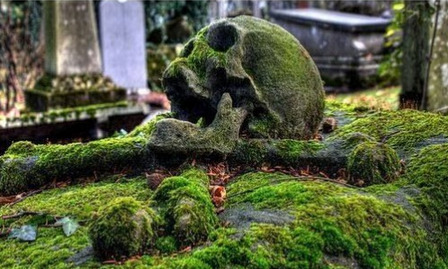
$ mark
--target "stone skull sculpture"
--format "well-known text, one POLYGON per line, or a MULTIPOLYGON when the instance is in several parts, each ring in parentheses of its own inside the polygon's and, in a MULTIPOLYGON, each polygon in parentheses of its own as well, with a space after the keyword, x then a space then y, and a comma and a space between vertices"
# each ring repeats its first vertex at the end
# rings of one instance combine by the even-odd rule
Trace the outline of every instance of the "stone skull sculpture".
POLYGON ((280 27, 263 20, 245 16, 241 16, 236 18, 221 20, 204 28, 191 40, 186 44, 180 56, 168 67, 163 76, 163 84, 173 109, 177 114, 179 119, 194 122, 203 117, 207 124, 211 123, 216 113, 216 109, 223 92, 229 92, 235 106, 245 108, 249 113, 243 129, 247 131, 250 137, 262 137, 306 139, 312 137, 322 118, 324 103, 323 87, 317 68, 308 53, 293 36, 280 27))
MULTIPOLYGON (((192 125, 200 120, 204 123, 208 133, 210 133, 210 127, 218 126, 216 114, 226 115, 219 112, 220 102, 226 93, 225 102, 240 112, 236 113, 227 112, 231 115, 244 115, 243 119, 233 120, 241 125, 233 131, 241 133, 250 138, 277 138, 308 139, 313 137, 322 119, 324 106, 324 95, 322 82, 318 70, 308 53, 294 37, 282 28, 264 20, 246 16, 241 16, 236 18, 220 20, 204 28, 192 39, 185 46, 179 57, 172 62, 163 75, 162 83, 177 119, 160 123, 155 135, 161 139, 153 139, 153 145, 160 145, 169 130, 193 129, 192 125), (176 124, 184 127, 172 128, 176 124)), ((188 139, 178 132, 177 136, 183 145, 188 139)))

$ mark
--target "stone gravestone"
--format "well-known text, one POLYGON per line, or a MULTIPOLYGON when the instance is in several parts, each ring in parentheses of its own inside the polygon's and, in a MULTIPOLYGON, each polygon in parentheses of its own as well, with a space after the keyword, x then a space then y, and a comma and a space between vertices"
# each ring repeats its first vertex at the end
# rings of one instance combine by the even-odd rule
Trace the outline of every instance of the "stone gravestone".
MULTIPOLYGON (((442 0, 440 10, 437 30, 434 42, 434 46, 430 70, 428 85, 427 103, 426 108, 431 111, 441 112, 448 115, 448 0, 442 0)), ((433 21, 435 21, 435 17, 433 21)))
POLYGON ((45 75, 38 80, 34 88, 25 90, 26 107, 33 111, 45 111, 55 108, 62 108, 75 107, 103 103, 114 103, 126 99, 126 90, 118 87, 108 78, 102 75, 101 57, 98 39, 96 21, 92 0, 65 0, 63 1, 43 1, 45 42, 46 46, 45 65, 45 75))
POLYGON ((100 5, 99 13, 100 31, 100 36, 102 48, 104 74, 112 78, 115 83, 122 87, 136 89, 147 88, 147 72, 145 50, 145 40, 144 9, 141 1, 129 1, 103 0, 100 5))
POLYGON ((44 21, 46 52, 45 59, 45 68, 46 72, 56 75, 68 75, 88 73, 101 73, 101 58, 97 34, 97 30, 94 11, 93 2, 86 0, 68 0, 66 1, 44 1, 44 21))

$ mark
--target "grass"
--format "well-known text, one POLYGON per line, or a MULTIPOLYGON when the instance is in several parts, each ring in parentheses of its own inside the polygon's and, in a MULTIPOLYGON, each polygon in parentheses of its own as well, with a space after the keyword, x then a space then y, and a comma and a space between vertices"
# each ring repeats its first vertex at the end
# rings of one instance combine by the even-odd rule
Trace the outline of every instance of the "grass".
POLYGON ((337 101, 345 104, 349 104, 371 108, 375 109, 394 110, 398 109, 399 103, 399 97, 400 87, 390 87, 388 88, 376 88, 353 92, 348 93, 330 94, 327 95, 327 100, 337 101))

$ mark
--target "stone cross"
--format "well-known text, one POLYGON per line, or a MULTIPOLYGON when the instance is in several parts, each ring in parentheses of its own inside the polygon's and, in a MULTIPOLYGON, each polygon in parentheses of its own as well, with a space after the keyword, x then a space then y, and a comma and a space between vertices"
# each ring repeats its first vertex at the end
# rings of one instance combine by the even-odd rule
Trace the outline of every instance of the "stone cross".
POLYGON ((136 89, 147 88, 147 71, 146 62, 145 39, 144 8, 142 2, 134 0, 129 1, 103 0, 100 4, 99 13, 100 35, 102 50, 104 75, 111 77, 118 86, 136 89))
POLYGON ((69 75, 91 73, 101 73, 101 58, 98 40, 96 23, 94 11, 93 2, 88 0, 65 0, 63 1, 43 1, 45 38, 46 47, 45 64, 45 68, 46 72, 54 75, 69 75))
MULTIPOLYGON (((448 115, 448 0, 442 0, 440 10, 437 30, 434 42, 434 46, 431 63, 429 76, 426 108, 431 111, 441 112, 448 115)), ((433 22, 435 22, 435 18, 433 22)))

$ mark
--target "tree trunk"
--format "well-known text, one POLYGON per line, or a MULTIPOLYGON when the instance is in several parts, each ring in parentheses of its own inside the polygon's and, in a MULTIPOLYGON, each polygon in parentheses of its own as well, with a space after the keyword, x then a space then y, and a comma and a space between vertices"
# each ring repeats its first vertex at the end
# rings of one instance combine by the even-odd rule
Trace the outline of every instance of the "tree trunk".
POLYGON ((400 96, 400 108, 420 108, 422 103, 422 99, 424 95, 425 80, 428 63, 429 42, 431 23, 431 7, 428 0, 422 1, 405 0, 405 21, 403 29, 403 54, 402 77, 402 90, 400 96))
POLYGON ((439 12, 437 29, 433 29, 435 34, 433 51, 431 59, 428 82, 427 97, 427 103, 426 107, 429 111, 440 112, 446 114, 448 113, 448 0, 442 0, 439 12))

